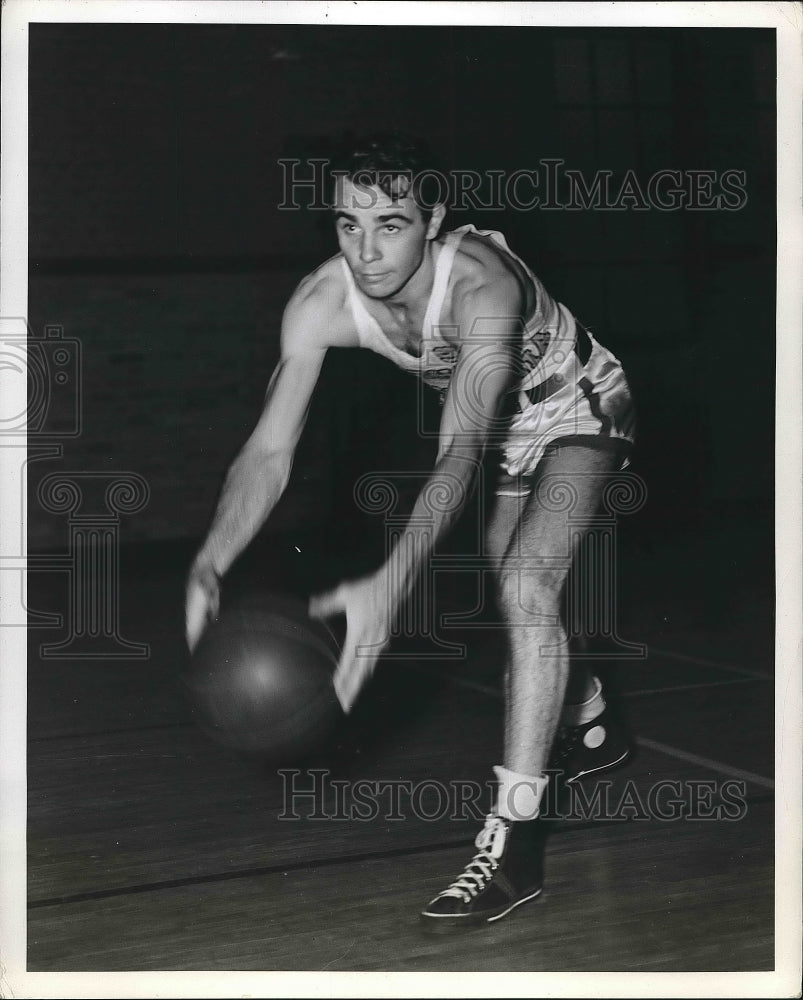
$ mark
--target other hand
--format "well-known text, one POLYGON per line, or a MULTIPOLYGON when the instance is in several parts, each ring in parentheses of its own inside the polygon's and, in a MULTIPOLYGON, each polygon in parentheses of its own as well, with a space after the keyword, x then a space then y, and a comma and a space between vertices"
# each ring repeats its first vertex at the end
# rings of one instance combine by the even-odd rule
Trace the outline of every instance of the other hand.
POLYGON ((216 618, 219 611, 220 599, 220 586, 219 577, 210 564, 197 563, 191 568, 186 587, 185 617, 186 639, 190 652, 193 651, 208 624, 216 618))
POLYGON ((347 630, 340 660, 333 679, 336 694, 345 713, 350 711, 363 685, 372 675, 378 660, 390 640, 390 618, 386 590, 375 577, 343 583, 332 591, 309 599, 310 617, 322 619, 341 613, 346 615, 347 630))

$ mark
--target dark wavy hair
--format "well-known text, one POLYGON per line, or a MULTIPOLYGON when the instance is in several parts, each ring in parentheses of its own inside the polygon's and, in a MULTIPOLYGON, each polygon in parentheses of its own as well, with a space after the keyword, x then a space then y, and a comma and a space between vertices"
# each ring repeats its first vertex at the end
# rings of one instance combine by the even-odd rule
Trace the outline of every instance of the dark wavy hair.
POLYGON ((425 141, 396 131, 370 134, 359 138, 349 138, 336 150, 329 163, 330 179, 329 191, 333 191, 336 178, 344 176, 356 184, 366 187, 379 187, 388 198, 397 199, 411 195, 426 222, 430 220, 435 205, 443 202, 442 193, 444 189, 442 177, 431 151, 425 141))

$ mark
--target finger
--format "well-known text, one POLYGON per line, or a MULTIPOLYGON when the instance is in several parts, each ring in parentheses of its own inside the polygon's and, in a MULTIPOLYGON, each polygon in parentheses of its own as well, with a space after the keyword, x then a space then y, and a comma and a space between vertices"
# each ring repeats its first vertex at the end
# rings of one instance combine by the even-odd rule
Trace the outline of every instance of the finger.
POLYGON ((349 713, 365 683, 372 672, 375 661, 371 658, 357 656, 356 649, 352 644, 347 655, 344 655, 338 668, 335 673, 333 681, 336 694, 345 714, 349 713))
POLYGON ((186 619, 186 641, 191 652, 199 640, 205 628, 217 615, 219 600, 217 595, 211 596, 204 592, 199 586, 188 591, 185 611, 186 619))
POLYGON ((345 714, 349 714, 355 698, 354 686, 351 679, 355 668, 355 656, 356 648, 354 643, 347 634, 340 660, 333 676, 333 684, 336 695, 345 714))
POLYGON ((334 681, 335 692, 342 709, 345 714, 349 714, 356 699, 359 689, 358 685, 354 683, 353 674, 349 673, 345 675, 335 676, 334 681))
POLYGON ((185 632, 186 642, 190 653, 193 653, 196 646, 200 638, 201 630, 194 621, 193 623, 188 622, 185 632))
POLYGON ((188 648, 192 654, 204 630, 205 620, 200 620, 196 617, 188 619, 186 627, 186 639, 188 648))
POLYGON ((354 668, 335 682, 335 691, 346 715, 350 712, 371 672, 362 665, 355 665, 354 668))

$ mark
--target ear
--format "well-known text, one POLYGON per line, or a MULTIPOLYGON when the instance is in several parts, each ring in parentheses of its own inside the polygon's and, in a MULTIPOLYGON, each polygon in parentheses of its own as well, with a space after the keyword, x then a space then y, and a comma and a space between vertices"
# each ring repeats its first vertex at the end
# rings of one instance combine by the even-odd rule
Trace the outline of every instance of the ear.
POLYGON ((432 214, 427 227, 426 236, 426 240, 433 240, 437 235, 443 222, 446 212, 445 205, 439 204, 434 206, 432 214))

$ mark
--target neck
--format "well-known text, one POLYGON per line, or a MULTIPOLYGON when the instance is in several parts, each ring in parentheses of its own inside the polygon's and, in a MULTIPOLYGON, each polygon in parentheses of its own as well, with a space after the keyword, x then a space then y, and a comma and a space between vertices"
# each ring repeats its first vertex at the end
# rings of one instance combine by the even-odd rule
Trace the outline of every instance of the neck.
POLYGON ((411 309, 417 304, 427 299, 431 293, 434 281, 434 258, 431 240, 425 244, 421 261, 418 267, 403 286, 384 300, 389 307, 407 311, 411 309))

